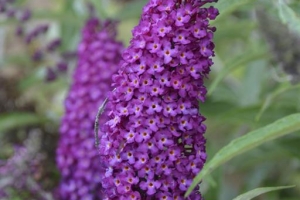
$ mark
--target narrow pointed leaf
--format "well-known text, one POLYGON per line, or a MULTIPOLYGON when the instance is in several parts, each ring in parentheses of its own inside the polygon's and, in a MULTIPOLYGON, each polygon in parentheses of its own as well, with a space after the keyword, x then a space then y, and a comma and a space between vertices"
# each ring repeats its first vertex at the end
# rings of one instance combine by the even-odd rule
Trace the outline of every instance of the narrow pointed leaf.
POLYGON ((281 95, 286 92, 291 90, 298 89, 300 88, 300 84, 296 85, 285 84, 281 86, 277 89, 267 96, 260 110, 256 116, 256 121, 260 120, 260 119, 263 114, 276 98, 276 97, 281 95))
POLYGON ((216 19, 216 21, 223 17, 224 16, 234 11, 240 7, 246 4, 252 3, 256 0, 252 1, 254 0, 221 0, 223 1, 218 1, 215 5, 216 9, 217 7, 220 12, 220 16, 216 19))
POLYGON ((253 198, 265 193, 278 190, 286 189, 291 188, 296 186, 279 186, 277 187, 267 187, 257 188, 253 190, 247 192, 238 196, 239 197, 237 197, 232 200, 249 200, 253 199, 253 198))
POLYGON ((16 112, 12 113, 0 114, 0 133, 11 129, 30 125, 37 124, 41 123, 44 119, 37 115, 33 113, 19 112, 16 112))
POLYGON ((245 135, 234 140, 217 152, 213 158, 206 164, 202 170, 194 179, 191 185, 185 195, 188 196, 192 191, 201 181, 205 176, 209 174, 215 169, 226 162, 235 157, 260 145, 264 143, 277 138, 296 131, 300 130, 300 114, 293 114, 278 120, 266 126, 250 132, 245 135))
POLYGON ((288 25, 290 29, 298 33, 300 33, 300 19, 299 15, 298 15, 282 0, 278 0, 278 6, 279 16, 281 20, 283 23, 288 25))
POLYGON ((229 73, 238 68, 244 66, 250 62, 253 61, 257 60, 266 56, 266 53, 264 49, 260 47, 258 51, 258 47, 254 47, 252 48, 240 55, 225 63, 225 65, 218 74, 210 86, 208 90, 208 95, 211 95, 216 88, 219 84, 229 73))
POLYGON ((146 5, 147 1, 148 0, 137 0, 139 1, 134 1, 125 5, 122 9, 116 16, 117 19, 123 20, 135 18, 140 16, 142 11, 142 8, 146 5))

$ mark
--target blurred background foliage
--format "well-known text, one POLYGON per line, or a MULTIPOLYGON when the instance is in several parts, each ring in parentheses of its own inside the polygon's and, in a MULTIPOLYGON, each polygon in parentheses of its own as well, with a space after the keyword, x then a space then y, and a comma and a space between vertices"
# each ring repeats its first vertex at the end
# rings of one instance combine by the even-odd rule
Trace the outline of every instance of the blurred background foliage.
MULTIPOLYGON (((30 0, 15 0, 14 9, 29 8, 32 12, 32 18, 24 23, 8 18, 4 12, 0 13, 0 160, 6 159, 13 155, 15 145, 21 145, 31 132, 39 130, 40 134, 39 152, 45 156, 40 176, 34 177, 34 181, 40 184, 45 192, 53 190, 59 181, 59 174, 55 166, 55 151, 60 120, 64 112, 63 101, 71 81, 71 75, 76 63, 74 56, 65 56, 76 52, 81 28, 91 12, 88 3, 94 5, 96 14, 102 18, 111 18, 119 20, 119 38, 128 46, 131 36, 131 30, 138 23, 142 8, 146 4, 147 0, 54 0, 50 1, 30 0), (48 31, 30 44, 25 44, 24 37, 15 35, 16 30, 21 24, 27 31, 42 23, 49 24, 48 31), (48 54, 38 61, 31 58, 37 50, 53 38, 61 38, 61 44, 55 53, 48 54), (49 76, 49 68, 57 71, 55 64, 64 59, 68 60, 68 70, 64 72, 57 72, 53 81, 45 81, 45 77, 49 76)), ((250 131, 264 126, 287 115, 300 112, 300 2, 296 0, 220 0, 215 4, 220 10, 220 15, 212 24, 217 27, 215 35, 216 54, 210 77, 206 82, 208 90, 207 102, 200 104, 200 111, 207 119, 207 150, 209 159, 223 146, 232 140, 250 131)), ((298 200, 300 196, 300 133, 296 132, 268 143, 235 158, 218 169, 205 179, 200 188, 206 199, 230 200, 242 193, 258 187, 268 186, 297 185, 293 189, 275 191, 261 196, 256 199, 289 200, 298 200)), ((27 194, 13 190, 11 199, 24 199, 27 194)))

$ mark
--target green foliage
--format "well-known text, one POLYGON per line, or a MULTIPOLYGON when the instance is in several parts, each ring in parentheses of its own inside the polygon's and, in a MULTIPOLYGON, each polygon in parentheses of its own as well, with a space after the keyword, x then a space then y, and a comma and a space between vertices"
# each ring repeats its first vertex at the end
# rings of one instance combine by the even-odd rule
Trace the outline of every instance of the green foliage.
POLYGON ((193 189, 200 183, 203 178, 210 173, 216 168, 228 161, 234 157, 252 149, 264 143, 282 136, 296 131, 300 130, 300 114, 295 114, 286 117, 282 119, 278 120, 271 124, 257 130, 251 132, 241 137, 231 141, 228 145, 224 147, 219 151, 215 155, 204 167, 201 171, 195 178, 192 184, 185 195, 188 196, 193 189))
POLYGON ((298 34, 300 34, 300 16, 295 13, 285 2, 284 0, 278 0, 278 6, 279 16, 283 23, 288 25, 292 30, 297 31, 298 34))
POLYGON ((133 18, 138 17, 141 15, 142 10, 141 8, 149 1, 145 0, 135 0, 125 5, 121 10, 116 16, 117 19, 124 20, 133 18))
POLYGON ((44 119, 39 116, 35 114, 23 112, 16 112, 12 113, 0 114, 0 133, 2 133, 12 129, 16 129, 21 127, 24 126, 35 125, 43 122, 46 119, 44 119))
POLYGON ((227 74, 231 73, 231 72, 239 67, 245 66, 245 64, 247 64, 263 57, 266 55, 265 50, 259 47, 254 47, 250 49, 247 49, 247 51, 242 53, 242 54, 232 58, 228 61, 224 63, 224 68, 222 68, 218 74, 214 79, 208 90, 208 95, 211 95, 212 93, 227 74))
POLYGON ((272 93, 267 96, 259 112, 256 117, 257 122, 258 121, 269 106, 271 106, 273 101, 276 100, 276 97, 281 95, 291 90, 296 90, 300 88, 300 84, 296 85, 292 85, 288 83, 286 83, 281 85, 280 85, 278 89, 274 90, 272 93))
POLYGON ((257 188, 255 189, 238 196, 239 197, 237 197, 232 200, 250 200, 264 193, 265 193, 278 190, 287 189, 294 187, 296 186, 280 186, 278 187, 269 187, 257 188))
MULTIPOLYGON (((227 15, 241 7, 241 6, 246 5, 250 3, 252 3, 257 0, 219 0, 218 3, 215 4, 215 7, 219 9, 220 14, 219 18, 225 17, 227 15)), ((217 20, 219 20, 218 18, 217 20)))

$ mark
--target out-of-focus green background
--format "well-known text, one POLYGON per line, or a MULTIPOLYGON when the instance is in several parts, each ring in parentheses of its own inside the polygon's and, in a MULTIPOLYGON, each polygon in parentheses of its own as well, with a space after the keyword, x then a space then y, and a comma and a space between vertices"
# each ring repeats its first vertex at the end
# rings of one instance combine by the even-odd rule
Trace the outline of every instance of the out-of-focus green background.
MULTIPOLYGON (((220 15, 212 24, 217 27, 215 35, 216 54, 210 77, 206 81, 208 92, 207 101, 200 104, 200 111, 207 119, 207 144, 208 160, 222 147, 234 139, 252 130, 262 127, 283 117, 300 111, 300 2, 296 0, 220 0, 216 5, 220 10, 220 15)), ((45 192, 50 191, 57 185, 59 178, 59 173, 56 169, 54 159, 60 119, 64 112, 63 101, 71 81, 72 72, 76 64, 76 59, 69 62, 70 66, 67 73, 61 73, 53 82, 44 82, 47 67, 52 67, 60 58, 55 53, 38 62, 33 62, 30 58, 33 52, 45 43, 53 38, 60 37, 63 45, 57 50, 57 54, 68 51, 76 51, 77 45, 80 38, 80 30, 88 16, 87 1, 81 0, 54 0, 50 1, 32 0, 18 0, 15 5, 17 9, 28 8, 32 11, 32 18, 25 25, 28 30, 39 24, 46 23, 50 24, 48 32, 29 45, 25 44, 22 38, 16 36, 14 32, 19 23, 15 20, 6 19, 4 15, 0 13, 0 159, 6 159, 12 155, 14 145, 23 143, 30 132, 40 130, 39 152, 46 155, 45 164, 41 166, 41 174, 35 175, 34 180, 43 186, 45 192)), ((291 189, 275 191, 261 196, 256 199, 285 200, 300 200, 300 131, 267 143, 231 160, 208 176, 201 185, 202 192, 207 200, 229 200, 242 193, 258 187, 289 185, 297 185, 291 189)), ((138 22, 143 5, 148 1, 142 0, 90 0, 95 7, 97 15, 103 19, 110 18, 119 20, 118 31, 118 38, 128 45, 131 37, 131 30, 138 22)), ((12 191, 12 199, 24 199, 25 192, 12 191)))

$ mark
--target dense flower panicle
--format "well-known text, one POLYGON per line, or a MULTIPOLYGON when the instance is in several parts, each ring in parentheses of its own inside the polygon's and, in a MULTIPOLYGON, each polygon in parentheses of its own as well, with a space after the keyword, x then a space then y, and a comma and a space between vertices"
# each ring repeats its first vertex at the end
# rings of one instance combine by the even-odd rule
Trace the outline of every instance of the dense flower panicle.
POLYGON ((0 199, 5 198, 10 198, 9 190, 17 190, 21 191, 24 190, 30 192, 34 194, 35 193, 34 189, 29 186, 28 179, 33 179, 35 174, 39 173, 37 169, 41 163, 43 159, 43 155, 36 155, 29 151, 26 147, 22 146, 16 146, 15 149, 15 154, 11 158, 6 161, 0 161, 0 180, 3 181, 0 188, 0 199))
MULTIPOLYGON (((45 71, 45 81, 51 81, 55 80, 58 76, 64 72, 66 72, 68 67, 71 62, 65 59, 63 69, 62 71, 58 63, 62 62, 64 55, 62 54, 69 54, 69 56, 75 52, 62 52, 58 51, 62 43, 60 38, 54 38, 50 40, 46 39, 46 34, 51 28, 50 24, 45 24, 31 25, 32 20, 33 22, 31 10, 19 5, 13 0, 0 0, 0 17, 6 19, 13 19, 17 21, 17 25, 15 29, 15 34, 23 39, 28 46, 32 46, 30 51, 32 61, 39 64, 44 62, 51 63, 56 66, 47 67, 45 71)), ((76 56, 72 56, 73 60, 76 56)))
MULTIPOLYGON (((57 164, 62 176, 60 188, 60 193, 61 199, 67 199, 74 200, 81 199, 90 200, 102 199, 100 195, 100 190, 101 186, 100 182, 101 170, 100 159, 94 146, 93 127, 96 114, 99 106, 107 96, 108 91, 112 91, 111 84, 111 75, 116 72, 118 64, 121 58, 122 44, 115 40, 116 34, 114 22, 100 22, 97 18, 92 18, 87 23, 82 32, 82 39, 78 49, 78 64, 73 77, 73 82, 67 98, 65 102, 66 113, 62 120, 61 129, 60 128, 61 135, 57 152, 57 164)), ((61 65, 60 68, 65 69, 61 65)))
MULTIPOLYGON (((140 24, 133 29, 133 38, 128 48, 124 51, 121 69, 113 78, 115 90, 111 93, 108 105, 110 120, 104 125, 104 132, 100 141, 100 151, 101 159, 106 161, 106 172, 102 182, 105 194, 105 199, 117 200, 142 199, 182 199, 194 176, 201 170, 206 159, 204 132, 206 128, 203 122, 205 118, 198 113, 198 100, 205 101, 206 89, 202 81, 210 71, 210 67, 213 63, 211 58, 214 54, 213 34, 215 28, 209 26, 209 20, 213 20, 218 14, 218 10, 213 7, 201 8, 205 4, 216 0, 167 0, 152 0, 144 7, 140 24)), ((194 191, 189 198, 193 200, 202 199, 200 192, 194 191)))
POLYGON ((26 197, 32 199, 49 199, 52 195, 44 190, 42 186, 39 182, 43 171, 43 163, 46 159, 46 155, 40 153, 41 135, 39 131, 34 130, 30 132, 29 137, 25 141, 23 146, 17 146, 13 149, 15 149, 14 155, 7 160, 0 160, 0 199, 12 199, 12 193, 19 193, 21 198, 23 192, 27 193, 26 197))

